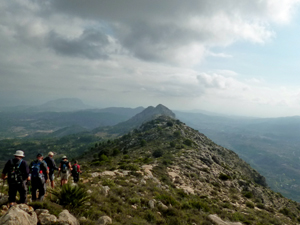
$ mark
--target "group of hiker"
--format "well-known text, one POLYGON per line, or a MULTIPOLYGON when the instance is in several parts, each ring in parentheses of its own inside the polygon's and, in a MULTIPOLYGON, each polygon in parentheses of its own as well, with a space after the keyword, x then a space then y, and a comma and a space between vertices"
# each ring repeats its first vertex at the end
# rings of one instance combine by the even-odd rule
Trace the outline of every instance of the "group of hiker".
POLYGON ((75 183, 79 182, 79 174, 81 173, 80 166, 76 160, 72 166, 67 157, 63 156, 58 168, 53 158, 54 154, 53 152, 49 152, 47 157, 45 159, 42 153, 38 153, 35 160, 28 165, 26 161, 22 159, 25 157, 23 150, 17 150, 15 154, 13 159, 8 160, 3 169, 2 174, 3 183, 7 179, 9 188, 8 193, 9 197, 8 200, 11 206, 15 204, 16 200, 16 195, 18 191, 20 195, 20 203, 27 203, 27 193, 31 186, 32 202, 37 200, 42 201, 46 192, 46 185, 50 179, 51 188, 55 188, 54 177, 54 171, 58 169, 58 174, 61 178, 61 186, 67 183, 70 175, 71 174, 75 183), (37 190, 39 194, 37 198, 37 190))

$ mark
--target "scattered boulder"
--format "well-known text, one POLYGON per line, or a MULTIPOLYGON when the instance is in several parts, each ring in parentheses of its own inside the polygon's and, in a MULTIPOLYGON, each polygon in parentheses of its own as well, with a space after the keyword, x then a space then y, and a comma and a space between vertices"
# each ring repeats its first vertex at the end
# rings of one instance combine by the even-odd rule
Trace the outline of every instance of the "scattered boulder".
POLYGON ((243 225, 242 223, 238 222, 228 222, 224 221, 215 214, 211 215, 208 216, 208 217, 214 224, 219 225, 243 225))
POLYGON ((158 203, 158 208, 163 211, 164 211, 168 210, 168 206, 165 205, 161 202, 158 203))
POLYGON ((7 211, 5 215, 3 215, 0 219, 0 224, 3 225, 21 225, 19 224, 26 225, 33 225, 38 223, 38 219, 36 213, 35 213, 33 208, 25 204, 20 204, 12 207, 7 211))
POLYGON ((103 216, 99 218, 97 222, 97 224, 101 225, 112 224, 112 219, 108 216, 103 216))
POLYGON ((102 176, 116 176, 116 173, 112 171, 105 171, 100 174, 102 176))
POLYGON ((59 215, 58 221, 60 224, 75 225, 80 225, 79 221, 71 214, 70 214, 68 210, 63 210, 59 215))
POLYGON ((103 196, 108 196, 110 190, 109 186, 101 186, 100 189, 101 187, 101 192, 105 195, 103 196))
POLYGON ((94 177, 92 178, 97 177, 101 175, 99 172, 93 172, 95 173, 91 173, 91 177, 94 177))
POLYGON ((0 207, 2 205, 6 205, 8 202, 8 196, 1 193, 0 196, 0 207))
POLYGON ((39 224, 44 225, 50 225, 57 222, 57 220, 56 216, 50 214, 48 210, 46 209, 38 209, 35 211, 38 217, 39 224))
POLYGON ((149 200, 148 204, 151 209, 154 209, 155 205, 155 201, 153 200, 149 200))
POLYGON ((151 171, 153 168, 153 166, 151 165, 143 165, 142 168, 144 170, 145 174, 147 174, 148 177, 153 177, 153 175, 151 171))

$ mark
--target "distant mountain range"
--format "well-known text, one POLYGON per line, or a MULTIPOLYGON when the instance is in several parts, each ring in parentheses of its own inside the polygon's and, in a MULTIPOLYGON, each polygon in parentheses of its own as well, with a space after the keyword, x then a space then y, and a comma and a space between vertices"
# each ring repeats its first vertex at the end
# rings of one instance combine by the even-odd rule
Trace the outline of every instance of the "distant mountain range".
POLYGON ((98 138, 112 138, 126 133, 133 129, 137 128, 144 123, 154 119, 160 115, 164 115, 174 118, 176 113, 176 118, 185 123, 189 126, 203 133, 216 143, 234 151, 242 158, 267 178, 267 182, 272 189, 300 202, 300 165, 299 161, 300 157, 300 117, 272 118, 255 118, 214 115, 209 115, 209 113, 195 113, 179 111, 172 111, 166 107, 160 104, 155 107, 151 106, 146 108, 141 107, 135 108, 127 108, 115 107, 100 109, 87 109, 67 112, 63 111, 72 108, 71 105, 79 107, 85 107, 86 105, 80 101, 74 100, 68 101, 65 99, 47 103, 38 107, 27 110, 21 107, 17 110, 8 109, 0 111, 0 139, 13 138, 28 138, 55 137, 59 138, 83 132, 88 133, 92 135, 96 134, 98 138), (51 112, 43 112, 42 109, 57 109, 51 112))

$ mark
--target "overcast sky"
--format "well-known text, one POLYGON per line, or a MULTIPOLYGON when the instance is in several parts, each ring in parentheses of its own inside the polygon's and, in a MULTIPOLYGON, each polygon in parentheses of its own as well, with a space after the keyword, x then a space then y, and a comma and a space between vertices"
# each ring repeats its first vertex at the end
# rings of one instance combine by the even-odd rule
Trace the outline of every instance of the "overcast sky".
POLYGON ((102 108, 111 106, 134 107, 162 104, 171 109, 189 110, 198 109, 228 114, 267 117, 289 116, 300 115, 300 15, 299 0, 191 0, 187 1, 171 0, 156 1, 144 0, 71 0, 11 0, 0 2, 0 105, 39 104, 59 98, 79 98, 85 103, 102 108))

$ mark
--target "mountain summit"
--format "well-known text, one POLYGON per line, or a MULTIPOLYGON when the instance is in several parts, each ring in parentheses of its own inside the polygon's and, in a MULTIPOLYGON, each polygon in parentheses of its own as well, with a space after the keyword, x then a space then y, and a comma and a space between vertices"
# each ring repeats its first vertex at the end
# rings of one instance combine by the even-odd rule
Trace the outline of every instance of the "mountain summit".
POLYGON ((140 126, 144 123, 152 120, 159 117, 160 116, 166 116, 174 119, 175 118, 175 114, 169 109, 165 106, 161 104, 160 104, 155 107, 151 106, 150 106, 145 109, 141 112, 137 114, 130 119, 126 121, 109 128, 95 128, 94 133, 106 131, 105 132, 112 134, 124 134, 128 132, 133 129, 137 128, 140 126))

